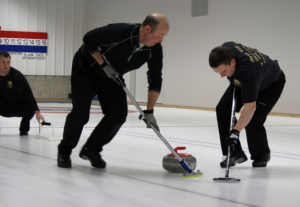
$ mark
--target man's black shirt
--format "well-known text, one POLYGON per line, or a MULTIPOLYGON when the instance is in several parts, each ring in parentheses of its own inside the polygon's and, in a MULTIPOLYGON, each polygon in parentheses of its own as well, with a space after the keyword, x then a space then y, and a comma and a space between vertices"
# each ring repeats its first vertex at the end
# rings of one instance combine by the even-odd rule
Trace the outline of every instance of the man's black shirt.
POLYGON ((137 69, 147 62, 149 67, 148 73, 149 91, 155 91, 160 92, 162 83, 162 68, 163 64, 162 61, 163 57, 161 44, 158 43, 151 47, 144 46, 138 50, 135 50, 140 47, 139 36, 140 24, 115 23, 117 24, 110 24, 106 26, 97 28, 86 33, 83 39, 84 44, 79 49, 78 54, 84 67, 91 67, 99 72, 103 77, 107 77, 103 70, 96 60, 92 56, 95 52, 100 51, 101 55, 106 57, 108 62, 115 67, 121 76, 129 71, 137 69))
POLYGON ((27 101, 30 107, 33 111, 39 110, 37 103, 34 97, 30 87, 25 77, 21 72, 16 69, 12 67, 10 67, 10 72, 5 76, 0 76, 0 99, 3 99, 5 103, 11 104, 16 103, 22 101, 27 101))
POLYGON ((262 91, 269 87, 274 82, 278 81, 281 70, 276 60, 274 61, 270 59, 267 55, 263 54, 257 50, 234 42, 227 42, 221 45, 227 47, 235 54, 236 66, 236 70, 234 74, 230 77, 228 77, 231 83, 235 85, 241 89, 243 102, 248 103, 255 102, 257 99, 259 91, 262 91))

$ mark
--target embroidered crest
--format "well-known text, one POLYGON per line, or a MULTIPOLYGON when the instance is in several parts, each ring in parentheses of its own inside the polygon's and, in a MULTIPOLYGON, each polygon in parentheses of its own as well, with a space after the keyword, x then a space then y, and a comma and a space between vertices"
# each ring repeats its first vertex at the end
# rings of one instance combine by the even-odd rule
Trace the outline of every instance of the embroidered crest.
POLYGON ((234 85, 239 86, 241 86, 241 84, 238 80, 234 79, 234 85))
POLYGON ((13 88, 13 86, 12 81, 7 81, 7 88, 13 88))

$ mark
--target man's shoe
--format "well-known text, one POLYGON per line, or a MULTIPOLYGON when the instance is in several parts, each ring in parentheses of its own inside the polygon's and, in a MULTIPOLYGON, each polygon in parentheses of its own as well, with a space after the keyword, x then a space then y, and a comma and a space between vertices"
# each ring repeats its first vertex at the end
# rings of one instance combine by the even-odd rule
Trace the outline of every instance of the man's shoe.
POLYGON ((270 161, 270 153, 269 153, 265 155, 263 159, 255 160, 253 161, 252 166, 255 167, 266 167, 268 162, 270 161))
POLYGON ((20 136, 27 136, 28 135, 28 131, 20 131, 20 136))
POLYGON ((82 159, 87 160, 89 160, 92 166, 96 168, 104 168, 106 167, 106 163, 101 157, 100 153, 96 152, 89 151, 86 147, 83 147, 79 155, 82 159))
POLYGON ((65 168, 71 168, 71 162, 70 155, 63 155, 60 153, 58 153, 57 163, 58 167, 65 168))
MULTIPOLYGON (((236 165, 237 163, 240 164, 248 160, 247 156, 245 155, 244 151, 241 151, 237 153, 234 152, 232 153, 230 158, 229 165, 231 167, 236 165)), ((227 156, 220 164, 221 168, 226 168, 227 164, 227 156)))

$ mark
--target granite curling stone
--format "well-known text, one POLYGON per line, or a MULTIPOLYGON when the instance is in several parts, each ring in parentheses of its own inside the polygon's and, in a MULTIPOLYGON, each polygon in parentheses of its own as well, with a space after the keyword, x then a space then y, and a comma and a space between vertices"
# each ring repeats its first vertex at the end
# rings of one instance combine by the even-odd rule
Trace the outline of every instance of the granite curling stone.
MULTIPOLYGON (((171 153, 163 157, 163 163, 162 161, 163 168, 167 171, 175 173, 183 173, 187 171, 182 167, 182 166, 178 160, 174 155, 175 154, 171 153)), ((193 165, 193 169, 190 170, 194 170, 195 169, 197 164, 196 160, 197 159, 190 154, 186 153, 177 153, 177 150, 184 150, 187 148, 185 147, 176 147, 174 150, 181 158, 187 160, 188 163, 192 165, 193 165)))

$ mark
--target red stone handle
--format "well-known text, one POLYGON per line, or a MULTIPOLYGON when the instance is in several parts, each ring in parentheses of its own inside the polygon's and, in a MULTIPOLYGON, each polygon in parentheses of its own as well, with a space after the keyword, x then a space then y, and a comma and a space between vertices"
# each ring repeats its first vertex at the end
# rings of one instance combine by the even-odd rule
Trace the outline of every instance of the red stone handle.
POLYGON ((174 149, 177 154, 177 150, 185 150, 187 148, 183 146, 184 147, 177 147, 174 149))

